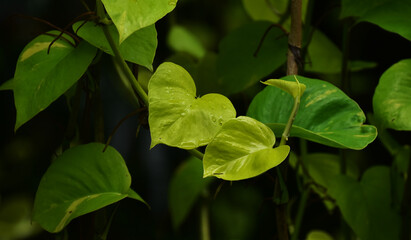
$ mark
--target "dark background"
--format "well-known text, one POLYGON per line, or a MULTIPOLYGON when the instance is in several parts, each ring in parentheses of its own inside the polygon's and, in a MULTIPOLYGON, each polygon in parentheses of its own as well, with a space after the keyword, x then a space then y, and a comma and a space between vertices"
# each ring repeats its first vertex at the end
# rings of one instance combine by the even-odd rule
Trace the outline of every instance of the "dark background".
MULTIPOLYGON (((194 211, 178 232, 172 231, 167 202, 168 184, 174 170, 183 159, 187 156, 186 152, 159 145, 149 152, 150 138, 148 130, 143 127, 138 137, 134 137, 139 121, 137 117, 131 117, 119 128, 111 143, 125 158, 133 180, 132 187, 153 207, 149 211, 143 204, 127 199, 122 201, 110 232, 109 239, 198 239, 199 226, 198 211, 194 211)), ((0 91, 0 191, 1 203, 18 195, 33 200, 39 182, 62 143, 69 114, 65 99, 61 98, 14 133, 15 113, 12 91, 0 91)), ((223 185, 218 198, 212 205, 211 222, 211 229, 214 239, 274 239, 275 232, 274 207, 269 198, 272 194, 273 183, 269 174, 254 179, 223 185)), ((51 26, 21 15, 41 18, 63 28, 77 16, 86 11, 80 1, 28 0, 2 0, 0 7, 0 27, 1 31, 0 46, 0 84, 13 77, 15 67, 19 54, 26 44, 41 33, 51 30, 51 26)), ((356 100, 365 112, 372 112, 372 96, 380 75, 395 62, 410 56, 411 47, 408 41, 395 34, 387 32, 372 24, 360 23, 353 28, 350 41, 350 59, 371 61, 379 63, 376 68, 352 74, 352 91, 350 95, 356 100)), ((250 21, 242 8, 241 1, 196 0, 180 0, 175 10, 156 24, 159 41, 154 68, 172 54, 171 50, 167 47, 165 39, 170 25, 174 23, 200 25, 211 34, 202 39, 208 50, 217 51, 218 41, 230 31, 245 22, 250 21)), ((106 138, 120 119, 135 110, 114 86, 112 80, 115 74, 108 58, 102 58, 102 68, 96 70, 101 78, 106 138)), ((342 22, 338 19, 339 9, 339 1, 315 0, 313 22, 319 22, 318 27, 341 48, 342 42, 342 22)), ((312 201, 308 207, 303 232, 313 228, 327 229, 332 232, 340 222, 334 214, 328 214, 320 202, 312 201)), ((363 162, 365 166, 370 164, 389 164, 389 155, 377 140, 362 152, 348 151, 349 156, 363 162)), ((240 116, 244 114, 247 108, 239 96, 231 96, 240 116)), ((53 235, 43 232, 30 239, 53 239, 64 235, 53 235)), ((331 149, 309 143, 310 150, 336 152, 331 149)), ((73 220, 68 229, 75 231, 84 223, 80 220, 73 220)), ((395 132, 396 137, 403 143, 409 142, 406 133, 395 132)), ((211 188, 211 192, 215 190, 222 181, 217 181, 211 188)), ((275 73, 279 77, 283 74, 282 69, 275 73)), ((85 1, 93 8, 93 1, 85 1)), ((111 206, 106 211, 111 212, 111 206)))

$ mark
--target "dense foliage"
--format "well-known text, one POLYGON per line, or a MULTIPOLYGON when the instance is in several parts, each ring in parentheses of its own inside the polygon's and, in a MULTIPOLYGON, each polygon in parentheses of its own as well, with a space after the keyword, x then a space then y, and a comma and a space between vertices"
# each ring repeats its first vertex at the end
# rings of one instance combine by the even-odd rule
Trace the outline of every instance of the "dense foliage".
POLYGON ((5 116, 0 161, 1 192, 0 219, 0 239, 166 239, 286 239, 330 240, 334 239, 393 240, 409 240, 411 235, 411 197, 409 132, 411 128, 411 30, 408 23, 411 12, 411 2, 406 0, 359 1, 281 0, 204 1, 184 0, 97 0, 93 2, 81 1, 87 10, 62 29, 40 18, 30 18, 50 26, 23 46, 14 69, 0 87, 5 116), (6 109, 14 104, 15 112, 6 109))

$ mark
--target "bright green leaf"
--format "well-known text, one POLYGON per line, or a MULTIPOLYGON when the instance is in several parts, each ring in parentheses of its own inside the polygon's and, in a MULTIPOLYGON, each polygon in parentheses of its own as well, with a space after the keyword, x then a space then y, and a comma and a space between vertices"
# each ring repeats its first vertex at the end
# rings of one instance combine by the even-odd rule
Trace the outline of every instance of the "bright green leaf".
POLYGON ((8 80, 1 85, 0 86, 0 91, 3 90, 13 90, 13 86, 14 84, 13 79, 10 79, 8 80))
POLYGON ((390 169, 385 166, 378 166, 368 169, 364 174, 360 183, 349 177, 342 175, 336 176, 330 180, 329 194, 334 198, 341 211, 344 218, 358 236, 364 240, 376 240, 399 239, 399 229, 401 225, 401 220, 400 215, 393 210, 391 204, 390 169))
POLYGON ((319 230, 311 230, 307 235, 306 240, 333 240, 335 239, 326 232, 319 230))
POLYGON ((219 94, 208 94, 201 97, 196 97, 196 88, 193 80, 188 72, 183 68, 173 63, 166 62, 160 65, 150 80, 148 85, 149 111, 149 122, 152 141, 151 148, 160 143, 185 149, 193 149, 202 146, 207 145, 225 122, 230 119, 235 117, 236 112, 230 100, 224 96, 219 94))
POLYGON ((362 21, 366 21, 375 24, 388 31, 396 33, 411 41, 411 29, 409 26, 409 15, 411 11, 411 1, 407 0, 364 0, 360 1, 352 0, 343 0, 342 3, 341 13, 340 17, 343 18, 351 16, 354 17, 358 17, 358 22, 362 21))
MULTIPOLYGON (((293 124, 290 134, 292 136, 302 138, 329 146, 341 148, 361 149, 365 147, 376 138, 377 132, 376 127, 369 125, 363 125, 366 117, 356 102, 351 99, 336 87, 329 83, 324 81, 298 76, 299 81, 307 87, 301 99, 299 110, 293 124)), ((268 125, 277 135, 281 134, 289 117, 293 104, 293 98, 277 88, 268 86, 255 97, 250 105, 247 115, 252 117, 268 125)), ((288 76, 283 78, 284 80, 295 81, 293 76, 288 76)))
POLYGON ((172 221, 174 229, 178 228, 186 218, 195 203, 202 193, 212 181, 212 178, 208 178, 204 179, 202 176, 203 172, 203 168, 202 163, 199 159, 193 157, 182 163, 175 173, 171 180, 169 191, 169 203, 172 221))
POLYGON ((180 52, 185 52, 190 54, 198 59, 200 59, 205 55, 206 51, 206 50, 198 38, 192 33, 189 30, 182 26, 177 25, 173 25, 168 35, 167 41, 169 46, 175 51, 180 52))
POLYGON ((102 0, 106 10, 114 23, 119 33, 119 42, 120 44, 137 30, 144 28, 153 24, 175 8, 178 0, 102 0))
POLYGON ((405 59, 393 65, 387 70, 383 74, 380 79, 373 98, 373 105, 375 116, 380 119, 385 127, 397 130, 411 130, 411 59, 405 59))
MULTIPOLYGON (((109 25, 108 29, 115 42, 119 48, 119 50, 125 60, 141 65, 152 71, 152 64, 155 54, 157 46, 157 33, 154 25, 147 26, 133 33, 123 42, 119 46, 118 37, 119 35, 117 30, 114 25, 109 25)), ((88 22, 81 26, 84 21, 73 23, 73 31, 77 32, 78 36, 79 36, 94 46, 109 54, 114 55, 110 45, 105 36, 102 27, 93 22, 88 22)))
POLYGON ((254 119, 243 116, 227 121, 207 147, 205 152, 203 161, 204 169, 204 177, 213 176, 227 180, 240 180, 254 177, 263 173, 281 163, 287 157, 290 150, 289 146, 285 145, 273 149, 275 141, 275 136, 271 129, 266 126, 262 123, 254 119))
POLYGON ((292 82, 284 80, 278 79, 270 79, 261 83, 264 83, 263 84, 276 87, 288 93, 294 98, 295 98, 298 96, 302 96, 306 88, 306 86, 305 85, 298 82, 292 82))
MULTIPOLYGON (((336 44, 331 41, 325 34, 320 31, 316 29, 313 33, 312 38, 308 46, 306 60, 305 71, 310 72, 333 74, 341 73, 343 55, 341 51, 336 44)), ((349 68, 353 71, 357 71, 369 68, 372 68, 376 66, 376 63, 371 62, 359 61, 349 61, 349 68)))
MULTIPOLYGON (((47 35, 40 35, 28 44, 24 49, 20 55, 17 64, 13 82, 13 87, 15 102, 17 113, 15 129, 17 130, 18 128, 48 106, 72 86, 84 73, 93 59, 96 53, 96 49, 83 40, 77 47, 73 47, 66 39, 71 39, 68 35, 63 35, 64 39, 61 38, 53 44, 48 55, 47 50, 50 44, 56 37, 47 35)), ((59 35, 58 31, 51 31, 50 34, 59 35)))
POLYGON ((131 178, 125 163, 120 154, 114 148, 109 147, 103 153, 104 144, 94 143, 77 146, 66 151, 54 161, 43 176, 37 191, 34 205, 33 216, 33 220, 37 222, 45 229, 50 232, 59 232, 73 219, 116 202, 126 197, 130 197, 138 200, 144 202, 135 192, 130 189, 131 178))
POLYGON ((270 22, 253 22, 243 26, 232 32, 221 41, 219 47, 220 52, 217 61, 217 71, 222 90, 226 94, 230 94, 237 93, 258 82, 264 77, 268 75, 281 66, 286 61, 287 47, 287 37, 279 28, 273 28, 269 31, 264 40, 258 52, 258 47, 266 31, 270 26, 270 22))

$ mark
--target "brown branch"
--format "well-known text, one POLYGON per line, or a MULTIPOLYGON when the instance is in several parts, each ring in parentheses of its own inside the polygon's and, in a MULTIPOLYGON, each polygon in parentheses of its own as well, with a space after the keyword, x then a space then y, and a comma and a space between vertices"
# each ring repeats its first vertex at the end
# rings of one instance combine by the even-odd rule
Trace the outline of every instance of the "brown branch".
MULTIPOLYGON (((290 11, 291 9, 291 26, 290 31, 288 37, 288 46, 289 44, 287 59, 287 75, 298 75, 299 66, 301 68, 303 60, 301 56, 302 36, 302 0, 291 0, 290 5, 291 3, 290 11)), ((276 219, 278 235, 278 239, 284 240, 288 240, 289 236, 287 218, 287 204, 281 204, 276 206, 276 219)), ((287 181, 286 176, 288 165, 287 159, 284 163, 279 166, 280 170, 283 174, 285 183, 287 181)), ((280 185, 277 177, 276 185, 276 189, 280 187, 280 185)))
POLYGON ((302 62, 301 58, 300 50, 302 45, 302 15, 301 17, 302 9, 302 0, 291 0, 291 25, 290 32, 288 38, 289 49, 288 48, 287 67, 287 75, 298 75, 298 64, 302 62))

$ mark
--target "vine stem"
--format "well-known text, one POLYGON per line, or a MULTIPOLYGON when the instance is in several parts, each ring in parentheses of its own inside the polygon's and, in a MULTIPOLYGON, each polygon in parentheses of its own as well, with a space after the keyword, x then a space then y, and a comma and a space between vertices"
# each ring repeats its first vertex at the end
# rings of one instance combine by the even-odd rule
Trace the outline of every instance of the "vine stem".
POLYGON ((298 95, 294 100, 294 103, 293 108, 286 125, 281 137, 280 146, 285 145, 285 144, 287 141, 290 134, 290 131, 293 123, 298 111, 300 103, 300 98, 302 98, 298 95))
MULTIPOLYGON (((103 24, 103 31, 106 38, 114 54, 114 58, 116 62, 119 66, 130 82, 131 85, 141 98, 145 105, 148 106, 148 96, 147 94, 141 86, 134 76, 132 72, 123 58, 120 52, 118 47, 110 33, 106 24, 103 24)), ((101 20, 100 21, 104 22, 108 22, 104 20, 107 20, 104 12, 104 8, 102 3, 101 0, 96 0, 97 14, 101 20)))
MULTIPOLYGON (((103 23, 103 30, 106 38, 109 43, 112 50, 114 54, 114 60, 129 81, 134 90, 141 98, 144 103, 148 108, 149 105, 147 92, 146 94, 145 90, 141 86, 128 66, 121 54, 108 29, 107 25, 103 23)), ((96 0, 97 15, 102 23, 109 22, 106 18, 103 5, 101 0, 96 0)), ((188 150, 192 155, 198 158, 203 159, 204 154, 196 149, 191 149, 193 150, 188 150)))
MULTIPOLYGON (((299 66, 302 67, 303 61, 301 56, 302 36, 302 0, 291 0, 290 4, 291 22, 290 32, 288 36, 288 44, 289 46, 287 56, 287 75, 298 75, 299 66)), ((289 236, 287 220, 287 204, 281 204, 276 206, 276 219, 278 235, 278 239, 284 240, 288 240, 289 236)), ((288 139, 289 133, 296 114, 298 110, 300 98, 299 99, 299 95, 295 100, 292 112, 289 118, 281 138, 280 145, 284 145, 288 139)), ((288 166, 288 162, 286 160, 279 170, 284 174, 278 175, 275 187, 275 192, 278 192, 277 188, 281 188, 279 176, 284 176, 284 179, 281 180, 285 182, 286 178, 285 174, 287 171, 288 166)), ((281 192, 287 191, 286 187, 281 192)))
POLYGON ((201 207, 201 215, 200 213, 201 221, 201 240, 210 240, 210 233, 209 218, 208 205, 205 203, 203 203, 201 207))

